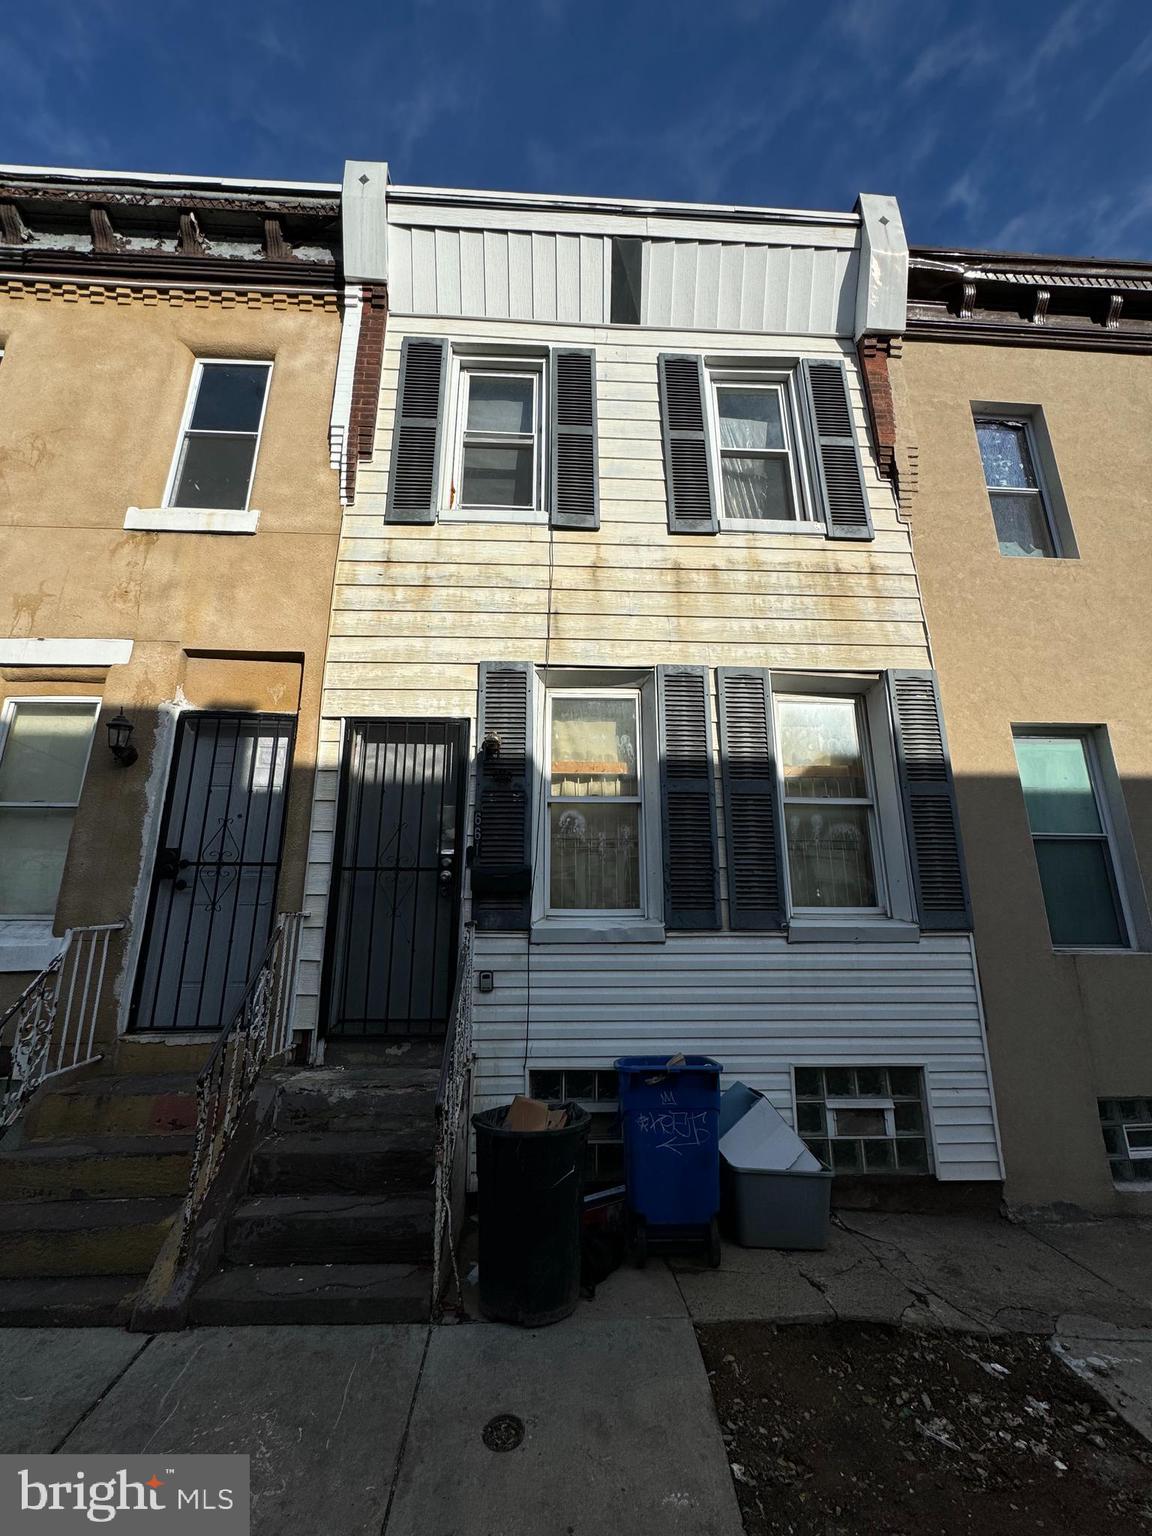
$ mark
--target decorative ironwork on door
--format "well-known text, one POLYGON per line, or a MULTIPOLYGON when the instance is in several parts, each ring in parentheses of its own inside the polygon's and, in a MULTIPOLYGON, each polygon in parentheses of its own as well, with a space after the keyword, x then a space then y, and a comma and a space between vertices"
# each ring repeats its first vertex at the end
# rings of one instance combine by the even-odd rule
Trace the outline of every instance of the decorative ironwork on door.
POLYGON ((286 793, 296 719, 285 715, 188 712, 180 717, 131 1020, 133 1030, 220 1030, 242 1001, 252 968, 258 964, 270 932, 281 858, 286 793))
POLYGON ((456 719, 424 720, 349 720, 342 770, 326 972, 328 979, 326 1033, 342 1037, 443 1035, 450 1012, 458 935, 460 872, 459 834, 463 823, 463 765, 468 743, 468 721, 456 719))

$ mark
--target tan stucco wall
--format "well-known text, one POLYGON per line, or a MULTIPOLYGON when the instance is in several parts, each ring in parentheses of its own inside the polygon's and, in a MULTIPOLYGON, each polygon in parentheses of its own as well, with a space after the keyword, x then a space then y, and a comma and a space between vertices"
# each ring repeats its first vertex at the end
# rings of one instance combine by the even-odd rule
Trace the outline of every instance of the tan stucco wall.
MULTIPOLYGON (((340 518, 337 478, 329 466, 327 432, 341 320, 334 306, 235 307, 49 300, 0 298, 0 572, 0 636, 116 637, 136 642, 130 663, 91 676, 104 702, 56 912, 56 927, 128 918, 140 873, 146 801, 163 792, 164 764, 152 762, 161 705, 183 694, 195 706, 299 712, 279 905, 298 905, 302 895, 324 647, 340 518), (251 501, 262 515, 255 536, 124 531, 125 510, 160 506, 196 356, 271 359, 274 364, 251 501), (140 761, 128 770, 116 767, 108 751, 104 721, 122 707, 135 722, 140 761)), ((88 691, 74 682, 64 687, 5 668, 0 678, 0 700, 10 695, 88 691)), ((0 975, 0 1005, 29 978, 0 975)))
POLYGON ((919 489, 912 503, 913 540, 956 773, 1007 1171, 1006 1198, 1018 1205, 1072 1202, 1097 1211, 1149 1208, 1149 1196, 1118 1195, 1109 1177, 1097 1115, 1097 1097, 1152 1094, 1152 953, 1053 953, 1013 750, 1013 723, 1063 723, 1106 726, 1146 887, 1152 882, 1152 358, 1098 352, 909 341, 897 369, 898 428, 919 446, 919 489), (1079 550, 1076 560, 1004 559, 999 553, 972 421, 973 400, 1042 406, 1079 550))

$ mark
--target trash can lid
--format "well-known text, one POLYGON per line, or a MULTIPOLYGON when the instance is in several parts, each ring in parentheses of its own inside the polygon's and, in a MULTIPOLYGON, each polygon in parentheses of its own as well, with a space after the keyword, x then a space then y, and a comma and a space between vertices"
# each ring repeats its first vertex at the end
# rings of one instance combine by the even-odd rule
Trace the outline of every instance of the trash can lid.
POLYGON ((614 1067, 619 1071, 658 1071, 666 1073, 712 1071, 720 1074, 723 1070, 722 1064, 707 1056, 684 1056, 677 1060, 672 1059, 679 1053, 669 1053, 664 1055, 652 1055, 621 1057, 614 1060, 614 1067))
POLYGON ((719 1140, 720 1153, 732 1166, 742 1170, 781 1171, 812 1169, 821 1167, 798 1135, 766 1098, 760 1098, 719 1140))

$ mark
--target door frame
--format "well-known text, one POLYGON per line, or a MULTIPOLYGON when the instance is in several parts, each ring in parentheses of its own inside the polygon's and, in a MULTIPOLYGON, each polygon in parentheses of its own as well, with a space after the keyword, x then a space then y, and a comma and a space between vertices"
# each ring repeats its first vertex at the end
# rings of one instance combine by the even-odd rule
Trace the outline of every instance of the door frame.
POLYGON ((460 715, 388 715, 359 715, 342 717, 336 812, 325 915, 325 932, 316 1036, 318 1041, 333 1040, 354 1043, 421 1038, 417 1036, 355 1035, 344 1036, 330 1031, 338 932, 339 880, 348 815, 351 783, 350 767, 355 728, 359 726, 410 725, 456 725, 459 734, 460 758, 456 802, 456 839, 454 853, 455 887, 449 931, 450 949, 449 998, 453 993, 459 957, 462 926, 465 851, 467 844, 465 823, 471 766, 471 717, 460 715))
POLYGON ((256 710, 213 709, 185 707, 176 711, 167 746, 163 795, 150 832, 151 844, 145 855, 147 867, 142 886, 144 896, 143 911, 134 952, 131 985, 126 991, 127 1001, 119 1034, 144 1040, 161 1037, 172 1038, 215 1039, 219 1032, 207 1029, 153 1028, 137 1031, 136 1022, 146 967, 147 948, 151 938, 157 895, 156 867, 174 798, 179 757, 190 717, 207 717, 238 720, 262 717, 288 723, 288 751, 285 769, 284 806, 276 855, 277 873, 272 902, 273 922, 283 874, 283 863, 299 717, 296 713, 256 710))

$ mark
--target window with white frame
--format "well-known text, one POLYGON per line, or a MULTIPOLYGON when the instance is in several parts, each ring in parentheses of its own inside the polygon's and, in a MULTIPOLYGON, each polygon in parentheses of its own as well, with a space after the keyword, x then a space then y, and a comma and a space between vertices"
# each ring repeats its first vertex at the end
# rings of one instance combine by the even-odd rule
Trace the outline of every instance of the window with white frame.
POLYGON ((717 446, 721 524, 731 527, 805 521, 810 517, 801 444, 800 418, 791 371, 710 370, 711 406, 714 417, 713 440, 717 446))
POLYGON ((1100 786, 1100 763, 1093 730, 1043 731, 1019 727, 1014 730, 1014 746, 1053 945, 1057 947, 1128 947, 1129 936, 1113 846, 1108 808, 1100 786))
POLYGON ((247 511, 266 405, 271 366, 270 362, 200 359, 195 365, 179 441, 165 497, 165 507, 247 511))
POLYGON ((641 689, 550 689, 546 697, 545 737, 547 745, 546 806, 546 914, 560 916, 596 915, 641 916, 646 912, 646 887, 641 689))
POLYGON ((1120 1185, 1152 1182, 1152 1097, 1141 1098, 1107 1099, 1098 1101, 1100 1120, 1110 1168, 1114 1182, 1120 1185))
POLYGON ((975 425, 1000 551, 1003 556, 1051 558, 1061 553, 1056 538, 1051 509, 1040 474, 1032 426, 1029 419, 976 415, 975 425))
POLYGON ((931 1171, 931 1158, 921 1069, 907 1066, 831 1066, 794 1068, 796 1129, 811 1152, 838 1174, 925 1174, 931 1171))
POLYGON ((834 909, 878 914, 884 907, 874 779, 863 699, 856 696, 777 694, 775 704, 782 783, 790 909, 796 914, 834 909))
POLYGON ((543 504, 543 434, 545 369, 543 358, 485 358, 465 356, 456 358, 456 429, 447 499, 448 509, 523 515, 541 511, 543 504))
POLYGON ((0 918, 53 918, 77 806, 87 766, 99 704, 93 699, 10 699, 0 714, 0 918))

